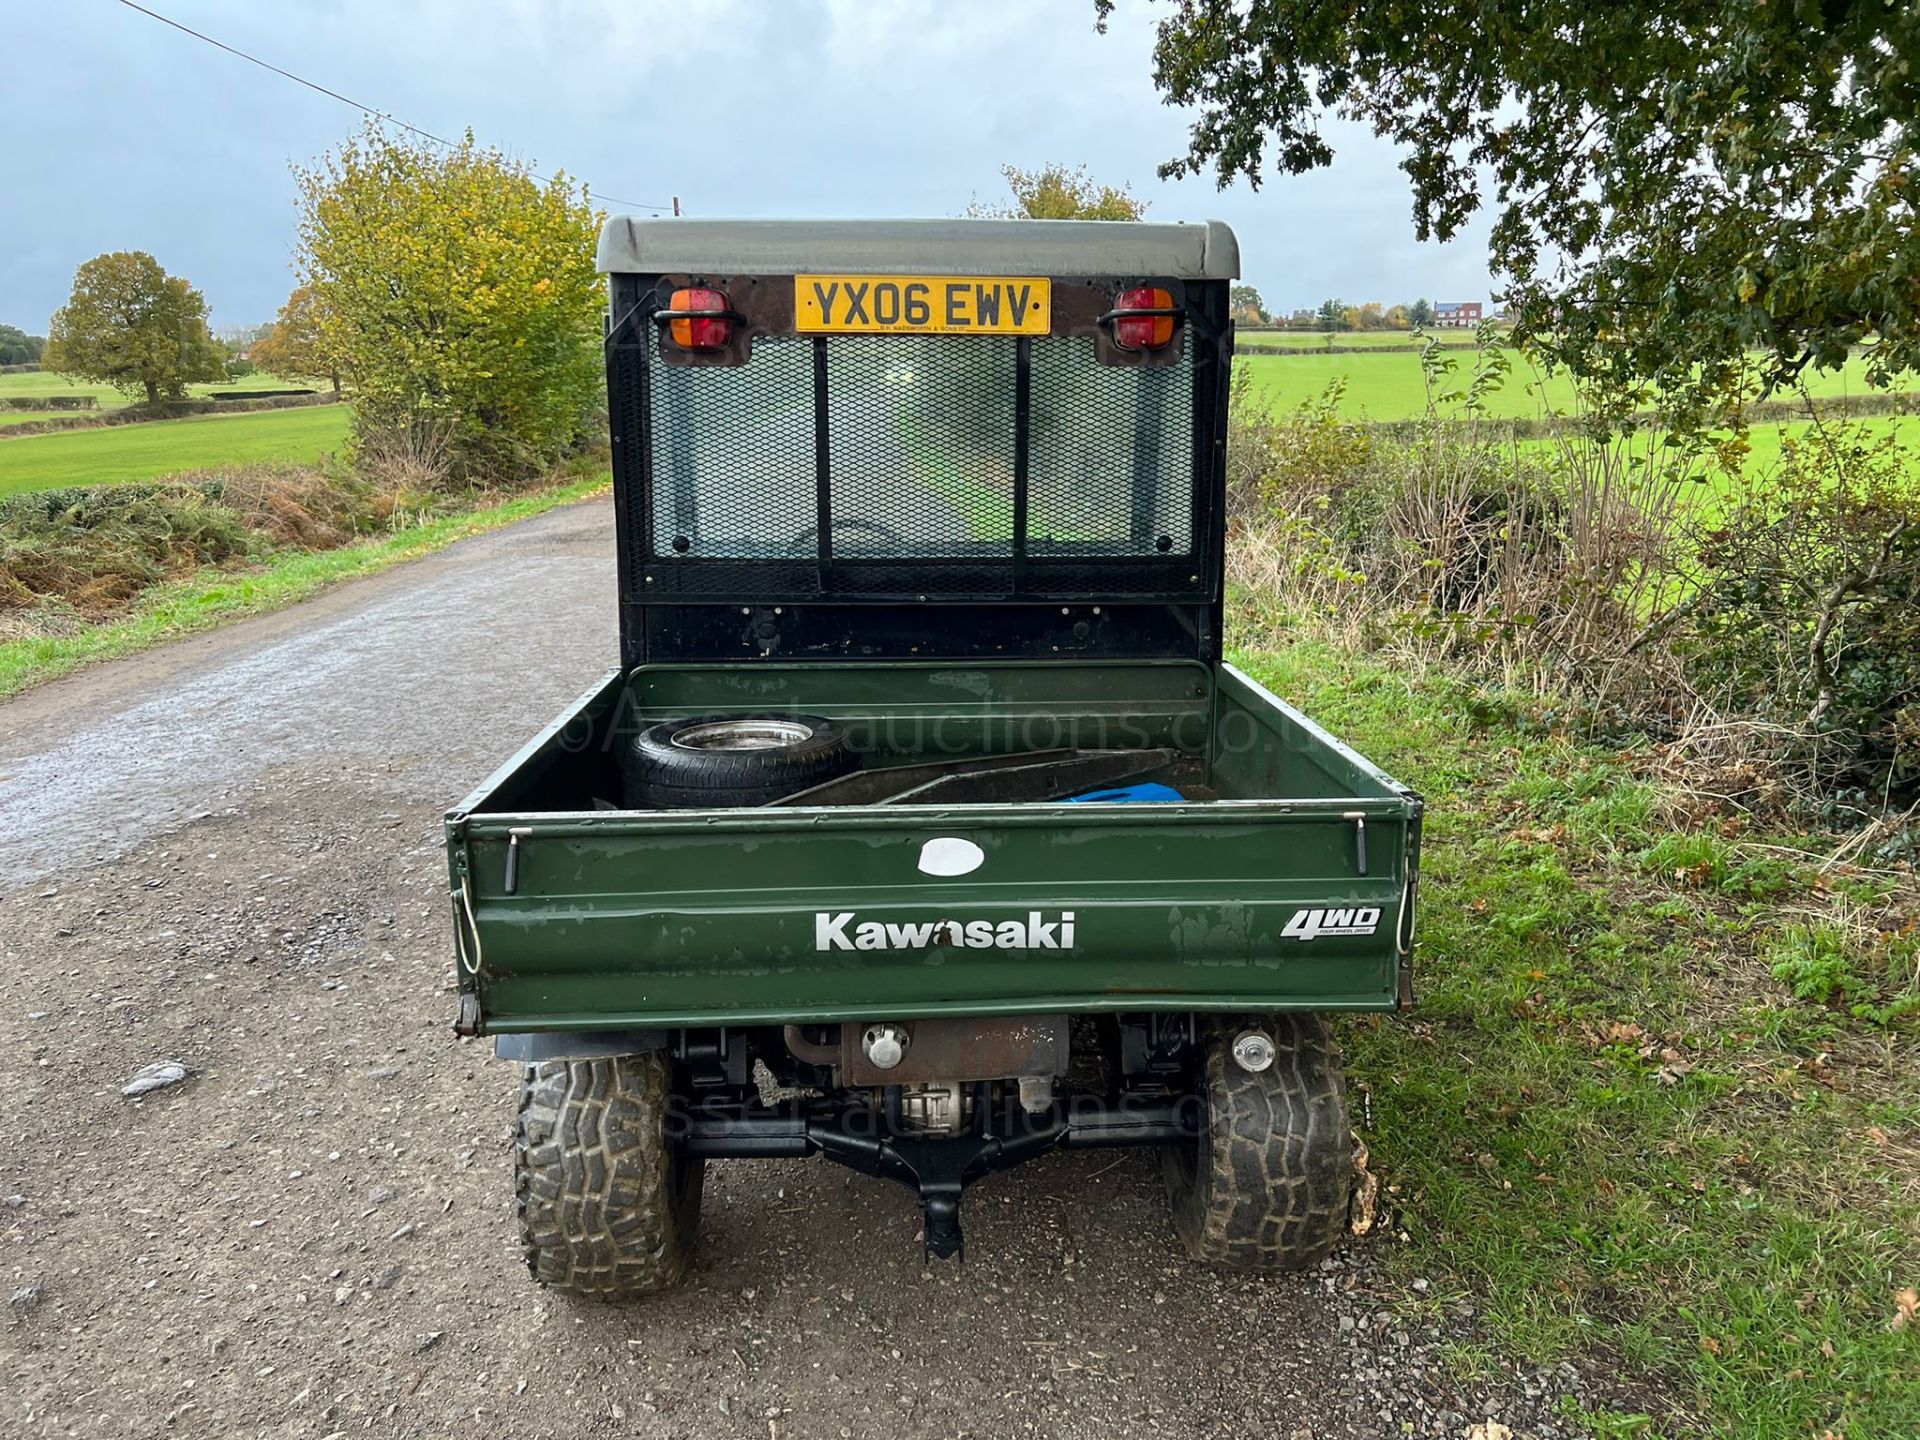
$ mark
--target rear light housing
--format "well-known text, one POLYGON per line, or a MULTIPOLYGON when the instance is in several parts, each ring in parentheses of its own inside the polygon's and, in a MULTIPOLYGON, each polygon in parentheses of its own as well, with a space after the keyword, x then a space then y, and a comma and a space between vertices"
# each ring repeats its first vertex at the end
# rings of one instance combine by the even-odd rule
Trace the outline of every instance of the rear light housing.
POLYGON ((732 316, 728 300, 723 292, 705 287, 676 289, 671 296, 667 317, 671 341, 681 348, 698 351, 718 351, 727 348, 731 338, 732 316))
POLYGON ((1121 348, 1132 351, 1158 350, 1171 343, 1175 328, 1173 298, 1167 290, 1156 288, 1134 288, 1120 292, 1112 314, 1114 342, 1121 348))

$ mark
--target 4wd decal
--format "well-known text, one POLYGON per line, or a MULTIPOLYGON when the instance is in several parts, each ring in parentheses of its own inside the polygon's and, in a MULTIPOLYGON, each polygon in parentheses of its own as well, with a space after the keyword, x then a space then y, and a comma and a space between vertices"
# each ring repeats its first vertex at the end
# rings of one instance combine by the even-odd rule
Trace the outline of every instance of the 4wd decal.
POLYGON ((1381 915, 1380 907, 1368 907, 1355 909, 1312 909, 1297 911, 1282 930, 1283 936, 1304 941, 1310 941, 1325 935, 1363 936, 1375 934, 1381 915))
POLYGON ((1050 921, 1042 912, 1032 911, 1025 920, 949 919, 911 923, 859 921, 855 912, 816 912, 816 949, 820 951, 853 950, 867 951, 927 949, 937 947, 1014 950, 1062 950, 1074 948, 1075 912, 1065 911, 1050 921))

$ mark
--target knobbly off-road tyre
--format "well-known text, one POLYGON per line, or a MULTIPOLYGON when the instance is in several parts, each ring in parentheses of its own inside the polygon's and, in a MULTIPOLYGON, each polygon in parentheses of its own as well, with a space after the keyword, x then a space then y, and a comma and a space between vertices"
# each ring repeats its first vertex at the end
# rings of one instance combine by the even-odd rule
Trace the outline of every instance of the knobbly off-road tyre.
POLYGON ((631 809, 732 808, 758 806, 832 779, 854 768, 857 762, 842 726, 825 718, 802 715, 747 717, 706 717, 655 724, 636 736, 623 757, 624 800, 631 809))
POLYGON ((517 1210, 524 1255, 535 1279, 582 1301, 621 1302, 669 1289, 681 1281, 693 1252, 705 1166, 668 1141, 667 1127, 672 1090, 669 1058, 656 1054, 575 1061, 550 1061, 527 1067, 523 1073, 515 1147, 517 1210))
POLYGON ((1353 1173, 1351 1135, 1340 1055, 1325 1020, 1315 1015, 1275 1015, 1260 1022, 1276 1042, 1277 1054, 1268 1070, 1250 1074, 1231 1059, 1230 1043, 1240 1027, 1218 1028, 1204 1039, 1201 1096, 1205 1106, 1201 1134, 1191 1143, 1163 1150, 1163 1170, 1176 1234, 1193 1258, 1212 1265, 1247 1271, 1298 1270, 1328 1255, 1346 1235, 1353 1173))

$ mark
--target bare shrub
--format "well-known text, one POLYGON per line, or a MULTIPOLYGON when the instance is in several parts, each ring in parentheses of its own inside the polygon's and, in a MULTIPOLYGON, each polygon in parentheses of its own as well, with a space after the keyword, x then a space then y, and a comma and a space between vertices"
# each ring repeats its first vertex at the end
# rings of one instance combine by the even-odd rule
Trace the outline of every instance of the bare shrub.
POLYGON ((418 412, 376 423, 363 419, 354 441, 354 464, 360 476, 384 502, 384 511, 389 514, 430 507, 433 498, 454 487, 453 427, 450 420, 418 412))
POLYGON ((1920 794, 1920 488, 1914 483, 1911 456, 1892 431, 1821 420, 1802 437, 1787 437, 1779 466, 1749 480, 1740 501, 1723 514, 1700 516, 1693 536, 1699 571, 1691 591, 1661 615, 1662 643, 1682 657, 1697 686, 1723 711, 1763 723, 1805 791, 1870 816, 1920 794))
POLYGON ((1227 580, 1236 600, 1234 617, 1251 638, 1267 639, 1296 628, 1301 618, 1351 644, 1361 638, 1353 623, 1363 615, 1364 605, 1346 593, 1366 578, 1349 565, 1330 529, 1336 499, 1347 486, 1363 482, 1375 460, 1366 428, 1344 421, 1338 413, 1344 387, 1337 382, 1284 417, 1270 413, 1244 370, 1236 376, 1227 450, 1227 580))
POLYGON ((1229 511, 1234 529, 1228 564, 1242 622, 1265 634, 1307 622, 1340 641, 1390 649, 1407 659, 1442 658, 1482 665, 1538 688, 1581 689, 1616 706, 1670 706, 1686 692, 1664 649, 1636 643, 1680 582, 1677 541, 1696 462, 1650 443, 1565 436, 1546 446, 1496 440, 1474 424, 1429 417, 1410 444, 1390 445, 1338 416, 1340 392, 1334 387, 1284 417, 1274 417, 1240 394, 1229 439, 1229 511))
POLYGON ((314 550, 335 547, 370 529, 377 516, 370 487, 357 477, 296 466, 257 465, 210 473, 206 479, 216 487, 220 499, 239 514, 243 524, 276 544, 314 550))
MULTIPOLYGON (((1737 487, 1711 473, 1738 441, 1685 447, 1648 432, 1607 437, 1570 424, 1543 441, 1503 437, 1477 413, 1474 388, 1499 368, 1480 361, 1466 389, 1435 396, 1428 416, 1399 441, 1340 418, 1338 388, 1277 417, 1243 388, 1236 397, 1229 443, 1229 575, 1240 636, 1254 643, 1307 629, 1341 643, 1388 651, 1413 668, 1438 662, 1561 698, 1606 733, 1642 732, 1660 742, 1668 778, 1706 802, 1750 810, 1796 809, 1829 820, 1890 815, 1920 798, 1920 497, 1911 457, 1888 428, 1819 418, 1770 471, 1743 470, 1737 487), (1441 418, 1440 401, 1459 401, 1461 416, 1441 418)), ((1920 852, 1912 831, 1873 846, 1881 858, 1920 852)))

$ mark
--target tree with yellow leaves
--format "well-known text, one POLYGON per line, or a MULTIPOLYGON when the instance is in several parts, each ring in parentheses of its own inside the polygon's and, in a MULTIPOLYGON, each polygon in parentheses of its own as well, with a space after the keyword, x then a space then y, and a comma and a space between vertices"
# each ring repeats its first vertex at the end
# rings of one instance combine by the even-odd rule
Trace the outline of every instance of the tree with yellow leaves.
POLYGON ((397 136, 371 120, 359 134, 310 169, 296 167, 301 195, 300 259, 316 310, 318 350, 335 360, 354 390, 358 441, 427 425, 443 435, 457 471, 471 480, 527 475, 576 447, 590 430, 599 395, 602 292, 593 261, 599 215, 569 176, 539 180, 525 162, 477 145, 470 131, 452 150, 397 136))
POLYGON ((321 345, 320 306, 312 286, 300 285, 292 293, 265 334, 252 344, 247 357, 256 368, 284 379, 304 379, 320 376, 328 377, 337 396, 342 390, 339 367, 321 345))
POLYGON ((1084 165, 1073 168, 1055 162, 1030 171, 1010 164, 1001 168, 1013 197, 1013 203, 994 206, 975 199, 967 209, 971 218, 1051 219, 1141 221, 1148 203, 1133 196, 1128 186, 1115 187, 1094 181, 1084 165))

